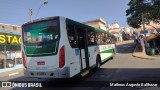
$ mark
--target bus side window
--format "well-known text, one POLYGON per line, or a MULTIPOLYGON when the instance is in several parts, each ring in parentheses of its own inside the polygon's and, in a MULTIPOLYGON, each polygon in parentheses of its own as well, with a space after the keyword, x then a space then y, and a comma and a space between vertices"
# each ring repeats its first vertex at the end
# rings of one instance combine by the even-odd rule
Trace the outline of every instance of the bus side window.
POLYGON ((108 40, 107 42, 108 39, 108 36, 106 32, 105 37, 105 44, 108 44, 108 40))
POLYGON ((96 45, 95 35, 95 31, 93 30, 88 30, 88 45, 91 46, 96 45))
POLYGON ((105 45, 106 43, 105 33, 102 33, 102 44, 105 45))
POLYGON ((116 36, 112 35, 112 44, 115 44, 116 42, 115 37, 116 36))
POLYGON ((108 34, 106 34, 107 38, 106 40, 107 44, 110 44, 110 35, 108 34))
POLYGON ((76 34, 74 29, 74 25, 68 24, 67 25, 67 33, 69 42, 72 48, 76 48, 77 47, 76 34))
POLYGON ((104 39, 103 41, 104 37, 104 33, 100 33, 100 45, 103 45, 104 43, 104 39))
POLYGON ((96 36, 96 41, 97 45, 100 45, 101 43, 101 36, 99 32, 95 32, 96 36))

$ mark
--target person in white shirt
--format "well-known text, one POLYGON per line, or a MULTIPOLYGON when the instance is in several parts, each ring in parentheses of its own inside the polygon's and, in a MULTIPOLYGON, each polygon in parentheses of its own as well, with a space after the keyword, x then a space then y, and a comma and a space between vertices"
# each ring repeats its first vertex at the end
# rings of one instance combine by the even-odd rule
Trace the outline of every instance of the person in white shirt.
POLYGON ((141 35, 140 38, 140 43, 142 48, 142 52, 145 53, 145 45, 143 35, 141 35))

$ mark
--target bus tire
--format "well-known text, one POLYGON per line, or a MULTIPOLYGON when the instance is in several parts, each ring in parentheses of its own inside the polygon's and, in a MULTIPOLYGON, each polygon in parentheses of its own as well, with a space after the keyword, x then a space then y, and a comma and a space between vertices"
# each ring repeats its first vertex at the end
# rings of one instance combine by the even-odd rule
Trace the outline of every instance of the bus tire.
POLYGON ((101 59, 99 55, 98 55, 96 59, 96 65, 95 69, 98 70, 100 69, 101 63, 101 59))

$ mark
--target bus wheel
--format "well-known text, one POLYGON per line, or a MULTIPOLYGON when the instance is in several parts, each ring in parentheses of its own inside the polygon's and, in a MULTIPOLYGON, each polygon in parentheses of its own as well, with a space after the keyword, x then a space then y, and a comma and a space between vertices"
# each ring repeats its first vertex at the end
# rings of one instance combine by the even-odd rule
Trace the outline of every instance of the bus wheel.
POLYGON ((101 65, 101 61, 100 56, 97 56, 96 61, 96 68, 94 69, 99 70, 101 65))

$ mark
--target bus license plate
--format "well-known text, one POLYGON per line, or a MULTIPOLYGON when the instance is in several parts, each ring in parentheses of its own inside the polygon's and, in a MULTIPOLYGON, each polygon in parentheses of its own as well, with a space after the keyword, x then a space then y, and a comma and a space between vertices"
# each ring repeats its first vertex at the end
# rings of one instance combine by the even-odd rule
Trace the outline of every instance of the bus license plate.
POLYGON ((46 75, 46 73, 44 72, 37 72, 37 75, 46 75))

